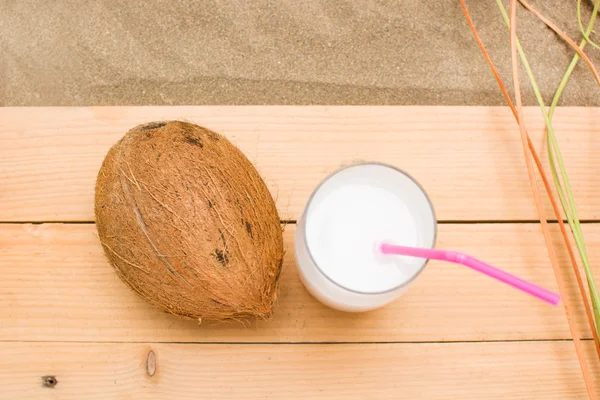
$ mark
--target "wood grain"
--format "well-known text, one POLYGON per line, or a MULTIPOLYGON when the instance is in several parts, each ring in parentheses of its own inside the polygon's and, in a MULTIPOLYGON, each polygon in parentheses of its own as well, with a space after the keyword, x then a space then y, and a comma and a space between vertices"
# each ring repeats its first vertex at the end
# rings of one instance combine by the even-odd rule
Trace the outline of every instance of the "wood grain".
MULTIPOLYGON (((333 399, 502 399, 579 400, 585 398, 585 391, 571 342, 513 342, 509 343, 396 344, 282 345, 122 344, 12 343, 0 343, 0 375, 1 399, 65 399, 81 400, 104 399, 333 399), (147 358, 150 351, 155 353, 157 367, 153 377, 147 374, 147 358), (58 382, 53 389, 42 386, 41 376, 54 376, 58 382)), ((593 351, 591 344, 586 343, 589 356, 593 351)), ((593 372, 598 375, 596 363, 593 372)))
MULTIPOLYGON (((0 340, 35 341, 78 341, 243 342, 358 342, 449 341, 564 339, 570 338, 562 307, 553 307, 463 267, 433 262, 405 295, 387 307, 366 314, 348 314, 334 311, 320 304, 305 291, 297 275, 292 252, 294 226, 289 224, 284 235, 287 251, 282 278, 279 306, 273 321, 245 326, 238 324, 202 325, 172 317, 152 308, 130 291, 118 278, 103 256, 93 224, 1 224, 0 229, 0 340)), ((459 224, 440 225, 438 247, 465 251, 519 276, 555 290, 556 285, 538 224, 459 224)), ((600 259, 600 224, 585 224, 584 230, 592 263, 600 259)), ((574 309, 581 327, 589 335, 580 305, 568 299, 574 309)), ((576 293, 574 278, 568 278, 571 293, 576 293)), ((564 268, 568 268, 566 253, 560 252, 564 268)))
MULTIPOLYGON (((0 399, 87 399, 224 398, 465 399, 582 399, 585 389, 562 307, 554 308, 462 267, 432 262, 405 295, 384 309, 362 314, 339 313, 320 304, 307 293, 299 281, 293 257, 293 224, 285 230, 286 256, 278 310, 273 321, 198 326, 155 310, 130 291, 118 278, 104 258, 92 224, 37 224, 9 222, 91 222, 95 178, 106 151, 129 129, 139 123, 165 119, 187 119, 226 134, 256 164, 275 196, 282 219, 297 219, 311 191, 323 177, 343 165, 366 159, 394 164, 414 176, 430 193, 440 221, 519 221, 536 219, 517 128, 507 108, 477 107, 187 107, 0 108, 0 223, 0 291, 0 399), (53 388, 43 386, 42 376, 54 376, 58 382, 53 388)), ((438 247, 461 250, 555 291, 556 285, 538 223, 452 223, 439 225, 438 247)), ((582 220, 600 220, 600 180, 596 155, 600 153, 600 108, 562 108, 557 111, 555 125, 582 220)), ((559 254, 572 296, 564 300, 574 309, 578 325, 589 336, 564 249, 559 254)), ((600 257, 600 223, 584 224, 588 252, 597 274, 600 257)), ((531 108, 525 112, 534 143, 545 156, 539 110, 531 108)), ((589 362, 593 360, 592 343, 586 342, 589 362)), ((599 376, 598 362, 591 362, 595 378, 599 376)))
MULTIPOLYGON (((139 123, 165 119, 187 119, 224 133, 238 145, 257 166, 277 198, 282 219, 297 219, 310 193, 321 179, 342 165, 360 160, 373 160, 390 163, 407 171, 423 184, 433 200, 440 220, 527 220, 537 218, 526 174, 519 136, 512 116, 506 107, 286 107, 272 106, 208 107, 103 107, 81 108, 0 108, 0 221, 91 221, 93 217, 92 203, 95 178, 105 153, 127 130, 139 123)), ((600 176, 597 172, 596 154, 600 154, 600 108, 562 108, 557 111, 554 124, 570 175, 581 219, 599 219, 600 201, 600 176)), ((542 122, 538 108, 529 108, 526 114, 535 145, 543 151, 542 122)))

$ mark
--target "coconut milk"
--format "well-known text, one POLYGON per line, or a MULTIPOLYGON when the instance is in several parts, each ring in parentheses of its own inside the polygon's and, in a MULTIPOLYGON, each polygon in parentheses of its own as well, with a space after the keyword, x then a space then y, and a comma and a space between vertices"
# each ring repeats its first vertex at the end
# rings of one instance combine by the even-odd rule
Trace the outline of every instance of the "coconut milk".
POLYGON ((296 254, 302 279, 309 290, 320 300, 333 307, 348 311, 362 311, 380 306, 397 296, 405 286, 417 276, 425 265, 425 260, 407 257, 385 256, 376 251, 377 244, 383 241, 409 246, 432 247, 435 239, 435 217, 430 203, 420 186, 406 174, 389 166, 378 164, 362 164, 346 168, 333 175, 321 184, 313 194, 302 218, 299 222, 296 238, 296 254))

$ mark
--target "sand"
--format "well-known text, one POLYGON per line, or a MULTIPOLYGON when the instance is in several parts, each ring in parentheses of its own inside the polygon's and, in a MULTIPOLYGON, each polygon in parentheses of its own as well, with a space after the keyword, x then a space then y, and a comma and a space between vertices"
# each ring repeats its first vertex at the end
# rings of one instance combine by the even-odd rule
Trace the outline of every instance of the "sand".
MULTIPOLYGON (((118 3, 114 1, 62 1, 0 0, 0 106, 242 104, 387 104, 504 105, 503 100, 467 25, 457 0, 440 2, 416 0, 388 1, 361 0, 263 1, 219 0, 181 1, 135 0, 118 3)), ((525 11, 520 10, 519 31, 546 98, 550 98, 573 54, 553 33, 525 11)), ((469 8, 504 76, 509 79, 508 34, 493 0, 468 0, 469 8)), ((566 91, 562 105, 600 105, 600 91, 585 67, 580 66, 566 91)), ((578 40, 575 1, 547 0, 532 2, 578 40)), ((594 60, 600 65, 600 52, 591 48, 594 60)), ((590 0, 584 0, 586 20, 590 12, 590 0)), ((535 102, 529 91, 524 99, 528 105, 535 102)))

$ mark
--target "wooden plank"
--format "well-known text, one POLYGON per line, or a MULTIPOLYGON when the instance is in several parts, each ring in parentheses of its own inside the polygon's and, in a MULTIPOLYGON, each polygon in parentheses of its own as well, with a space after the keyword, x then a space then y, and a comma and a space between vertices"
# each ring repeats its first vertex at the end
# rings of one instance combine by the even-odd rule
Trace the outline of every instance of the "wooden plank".
MULTIPOLYGON (((572 342, 516 342, 494 343, 301 345, 265 345, 137 344, 10 343, 0 343, 0 376, 1 398, 6 399, 140 399, 174 398, 181 399, 383 399, 553 399, 562 400, 587 398, 572 342), (150 350, 155 353, 157 369, 152 378, 147 371, 147 360, 150 350), (58 382, 53 389, 42 386, 41 376, 54 375, 58 382)), ((591 343, 586 343, 588 355, 593 356, 591 343)), ((599 376, 596 362, 592 371, 599 376)))
MULTIPOLYGON (((198 326, 193 322, 180 320, 152 308, 131 292, 119 279, 104 259, 93 224, 2 224, 0 231, 0 340, 126 341, 229 342, 314 342, 451 341, 565 339, 570 337, 562 307, 552 307, 468 269, 453 265, 432 262, 405 295, 387 307, 366 314, 348 314, 334 311, 320 304, 307 293, 298 278, 291 250, 295 226, 288 226, 285 233, 286 254, 279 305, 274 320, 244 327, 236 323, 198 326)), ((459 224, 439 226, 439 247, 462 250, 548 288, 557 289, 538 224, 459 224)), ((584 229, 592 263, 600 259, 600 224, 585 224, 584 229)), ((580 304, 572 304, 582 327, 587 333, 580 304)), ((567 274, 571 276, 564 252, 559 254, 567 274)), ((576 293, 573 277, 567 279, 572 293, 576 293)))
MULTIPOLYGON (((105 153, 128 129, 140 123, 164 119, 187 119, 224 133, 236 143, 258 167, 275 195, 283 219, 297 219, 310 193, 321 179, 344 164, 360 160, 375 160, 393 164, 407 171, 422 183, 431 196, 441 220, 525 220, 537 218, 526 173, 519 135, 508 108, 475 107, 311 107, 248 106, 240 107, 103 107, 81 108, 0 108, 0 221, 93 221, 93 195, 95 178, 105 153)), ((600 207, 600 176, 597 172, 596 154, 600 154, 600 108, 561 108, 556 113, 555 126, 569 171, 581 219, 598 219, 600 207)), ((535 144, 543 150, 542 123, 538 108, 528 108, 526 114, 535 144)))

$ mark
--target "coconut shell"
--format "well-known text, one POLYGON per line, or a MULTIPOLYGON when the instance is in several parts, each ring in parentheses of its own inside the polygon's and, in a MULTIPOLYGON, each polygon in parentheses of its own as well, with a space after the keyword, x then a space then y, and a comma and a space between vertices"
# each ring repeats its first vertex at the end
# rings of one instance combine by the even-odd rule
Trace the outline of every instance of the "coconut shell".
POLYGON ((175 315, 196 319, 225 320, 250 317, 269 318, 276 298, 284 251, 280 220, 274 201, 261 177, 249 160, 224 137, 208 129, 187 122, 171 121, 150 123, 135 127, 110 149, 98 174, 95 196, 95 211, 98 233, 106 256, 120 278, 139 295, 157 308, 175 315))

